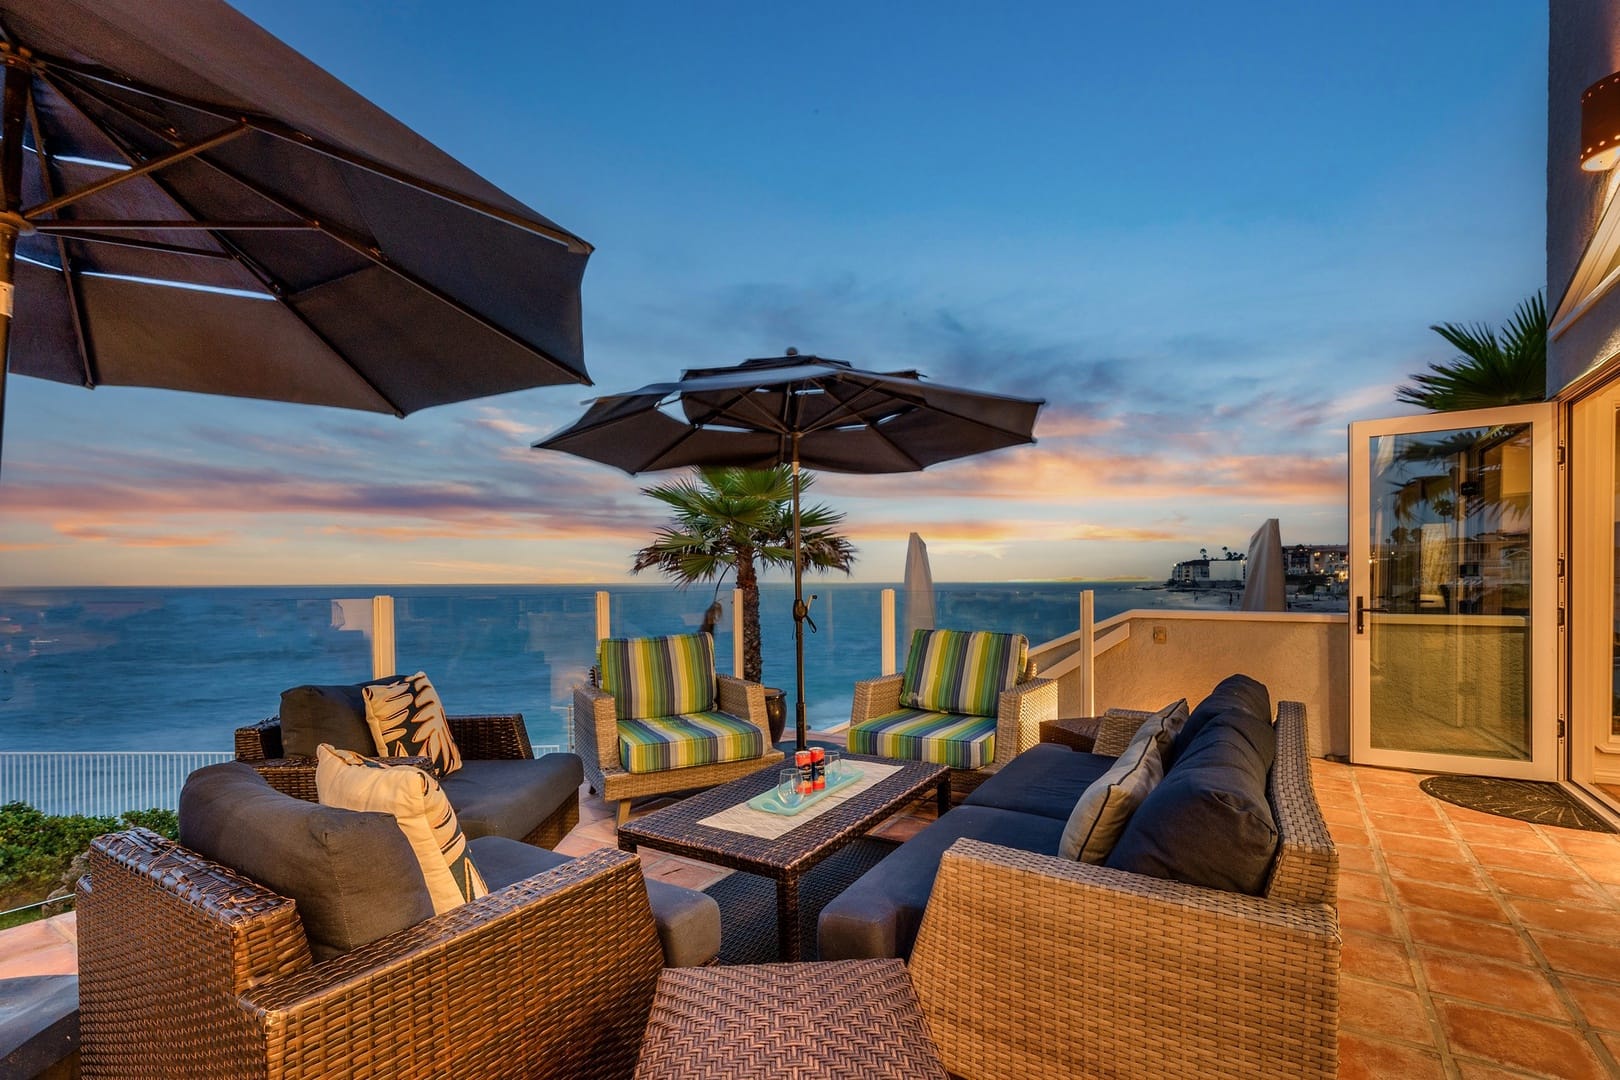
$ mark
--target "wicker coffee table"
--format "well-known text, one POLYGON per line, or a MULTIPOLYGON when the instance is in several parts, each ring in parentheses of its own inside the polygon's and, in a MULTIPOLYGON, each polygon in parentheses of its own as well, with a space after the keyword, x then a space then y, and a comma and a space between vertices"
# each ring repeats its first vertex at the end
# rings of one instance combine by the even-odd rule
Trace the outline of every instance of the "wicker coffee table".
POLYGON ((847 760, 900 766, 891 776, 772 840, 698 824, 703 819, 775 788, 779 767, 772 766, 626 823, 618 829, 619 847, 632 852, 641 846, 770 878, 776 882, 780 960, 797 961, 802 957, 799 905, 799 880, 806 871, 857 839, 934 787, 943 806, 949 806, 949 768, 937 764, 897 761, 860 755, 845 755, 847 760))

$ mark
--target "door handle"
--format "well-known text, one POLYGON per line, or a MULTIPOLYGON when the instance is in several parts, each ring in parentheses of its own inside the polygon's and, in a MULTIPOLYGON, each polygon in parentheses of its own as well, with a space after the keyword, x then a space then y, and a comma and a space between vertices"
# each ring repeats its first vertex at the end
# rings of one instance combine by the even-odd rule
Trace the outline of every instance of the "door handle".
POLYGON ((1386 614, 1393 613, 1388 609, 1366 606, 1364 597, 1357 595, 1356 600, 1355 625, 1355 633, 1362 636, 1365 632, 1365 615, 1369 613, 1386 614))

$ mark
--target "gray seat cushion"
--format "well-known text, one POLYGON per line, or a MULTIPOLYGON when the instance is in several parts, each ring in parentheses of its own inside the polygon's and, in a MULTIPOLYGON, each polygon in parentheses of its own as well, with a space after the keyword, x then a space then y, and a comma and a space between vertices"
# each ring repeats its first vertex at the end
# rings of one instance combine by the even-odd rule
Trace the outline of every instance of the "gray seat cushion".
POLYGON ((944 851, 957 839, 967 837, 998 845, 1055 856, 1066 821, 1045 816, 980 806, 962 805, 950 811, 883 859, 823 909, 818 925, 818 947, 821 960, 909 957, 944 851))
POLYGON ((62 1066, 63 1061, 77 1061, 80 1038, 78 979, 77 975, 33 975, 0 979, 0 1077, 79 1076, 77 1066, 62 1066))
MULTIPOLYGON (((718 954, 721 942, 720 915, 717 903, 705 893, 663 882, 647 881, 648 897, 664 954, 666 967, 695 966, 706 963, 718 954)), ((572 861, 568 856, 501 837, 486 836, 470 841, 469 848, 475 865, 492 891, 572 861)))
POLYGON ((1008 809, 1066 821, 1088 786, 1112 766, 1115 759, 1070 749, 1057 744, 1040 744, 1020 754, 985 781, 964 800, 964 804, 1008 809))
POLYGON ((456 814, 464 835, 470 839, 490 835, 522 841, 541 823, 576 793, 583 780, 583 767, 577 754, 554 752, 537 759, 464 760, 462 768, 440 779, 440 783, 456 814))
POLYGON ((318 746, 323 743, 369 755, 377 753, 376 744, 367 724, 362 687, 398 681, 398 676, 350 685, 301 685, 282 691, 280 711, 282 752, 289 757, 314 757, 318 746))
POLYGON ((295 901, 315 960, 325 960, 432 917, 434 909, 416 856, 392 815, 343 810, 297 799, 274 790, 247 764, 230 762, 199 769, 186 780, 179 801, 180 844, 230 868, 280 895, 295 901))

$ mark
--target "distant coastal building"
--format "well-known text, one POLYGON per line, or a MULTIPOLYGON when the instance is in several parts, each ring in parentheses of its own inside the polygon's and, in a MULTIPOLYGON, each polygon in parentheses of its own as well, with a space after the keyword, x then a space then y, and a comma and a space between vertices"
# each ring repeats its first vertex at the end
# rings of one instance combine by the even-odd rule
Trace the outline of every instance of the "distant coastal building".
POLYGON ((1235 554, 1227 558, 1213 559, 1206 557, 1178 562, 1173 569, 1168 584, 1188 588, 1240 588, 1246 580, 1247 559, 1241 554, 1235 554))
POLYGON ((1284 548, 1285 572, 1289 577, 1321 576, 1336 581, 1346 580, 1348 576, 1348 547, 1344 545, 1310 545, 1300 544, 1284 548))

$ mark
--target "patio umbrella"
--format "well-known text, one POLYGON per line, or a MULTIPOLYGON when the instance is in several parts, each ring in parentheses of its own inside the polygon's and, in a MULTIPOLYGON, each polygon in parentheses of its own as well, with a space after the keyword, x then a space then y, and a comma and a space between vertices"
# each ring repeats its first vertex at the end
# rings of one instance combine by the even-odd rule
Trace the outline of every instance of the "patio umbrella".
POLYGON ((909 535, 904 574, 905 609, 903 647, 907 649, 915 631, 919 629, 933 629, 935 624, 935 594, 926 545, 918 533, 913 532, 909 535))
POLYGON ((1278 519, 1267 519, 1251 538, 1247 554, 1245 580, 1239 608, 1246 611, 1282 611, 1286 609, 1286 577, 1278 519))
POLYGON ((145 386, 404 414, 428 406, 559 382, 588 382, 582 355, 579 285, 591 247, 471 172, 219 0, 0 0, 0 67, 5 71, 0 126, 0 357, 0 408, 6 370, 67 383, 145 386))
POLYGON ((1032 430, 1042 400, 1007 397, 929 383, 913 370, 880 373, 857 369, 844 361, 788 352, 784 357, 755 359, 730 367, 688 370, 677 382, 651 384, 625 394, 597 398, 578 422, 533 445, 537 448, 559 450, 617 467, 631 474, 690 466, 718 465, 763 468, 792 465, 793 495, 797 746, 806 746, 802 628, 809 611, 803 597, 798 473, 800 466, 845 473, 876 474, 918 471, 934 464, 1034 441, 1032 430))

